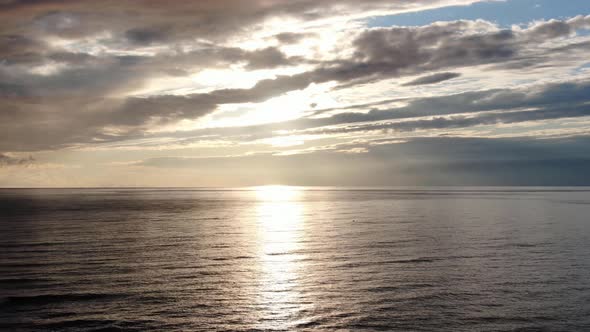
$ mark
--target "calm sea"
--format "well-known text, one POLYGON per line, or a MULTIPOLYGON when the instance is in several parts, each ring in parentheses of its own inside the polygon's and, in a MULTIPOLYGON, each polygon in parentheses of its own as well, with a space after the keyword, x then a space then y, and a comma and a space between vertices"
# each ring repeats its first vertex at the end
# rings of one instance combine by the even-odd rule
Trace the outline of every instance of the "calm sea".
POLYGON ((590 188, 479 188, 363 189, 269 187, 231 190, 152 189, 0 190, 0 331, 455 331, 590 331, 590 188))

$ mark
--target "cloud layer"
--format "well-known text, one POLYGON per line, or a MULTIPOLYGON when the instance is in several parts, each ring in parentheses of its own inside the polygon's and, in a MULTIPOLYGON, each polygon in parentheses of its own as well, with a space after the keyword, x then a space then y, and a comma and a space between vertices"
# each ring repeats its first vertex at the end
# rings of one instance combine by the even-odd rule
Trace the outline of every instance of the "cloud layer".
MULTIPOLYGON (((473 0, 367 1, 246 1, 228 0, 167 3, 147 0, 88 2, 62 0, 30 1, 0 1, 0 166, 26 165, 28 160, 9 157, 20 152, 40 154, 50 163, 59 163, 73 153, 90 166, 96 157, 87 157, 83 151, 103 151, 102 163, 132 164, 137 160, 151 160, 168 151, 170 160, 180 161, 210 155, 243 156, 288 156, 324 153, 347 156, 376 151, 368 142, 431 139, 428 144, 437 145, 434 137, 513 138, 582 137, 590 110, 590 71, 588 67, 590 16, 581 11, 580 16, 502 27, 484 20, 461 20, 410 27, 368 27, 366 21, 377 16, 478 2, 473 0), (117 153, 121 149, 138 151, 133 160, 117 153)), ((407 148, 420 149, 419 145, 406 143, 407 148)), ((329 159, 334 168, 340 161, 329 159)))

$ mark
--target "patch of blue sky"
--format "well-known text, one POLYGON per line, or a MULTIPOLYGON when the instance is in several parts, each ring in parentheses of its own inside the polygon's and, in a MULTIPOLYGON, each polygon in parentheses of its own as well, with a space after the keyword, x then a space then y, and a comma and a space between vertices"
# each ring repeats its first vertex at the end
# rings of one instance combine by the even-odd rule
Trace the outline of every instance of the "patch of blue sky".
POLYGON ((452 6, 435 9, 385 16, 374 17, 368 20, 367 24, 371 27, 410 26, 422 26, 438 21, 470 20, 481 19, 496 23, 502 27, 509 27, 514 24, 521 25, 537 20, 564 19, 580 15, 590 15, 590 0, 509 0, 505 1, 495 0, 493 1, 480 2, 466 6, 452 6))
POLYGON ((572 74, 578 74, 590 71, 590 62, 588 62, 572 70, 572 74))

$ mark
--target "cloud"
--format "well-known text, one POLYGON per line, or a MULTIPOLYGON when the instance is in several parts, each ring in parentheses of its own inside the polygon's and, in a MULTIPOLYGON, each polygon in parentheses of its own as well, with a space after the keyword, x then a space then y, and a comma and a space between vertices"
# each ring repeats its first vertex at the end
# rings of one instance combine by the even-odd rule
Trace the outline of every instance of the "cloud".
POLYGON ((406 121, 361 125, 353 125, 340 128, 315 130, 307 131, 310 134, 324 134, 347 133, 365 131, 385 130, 393 132, 406 132, 419 130, 438 129, 447 129, 464 128, 482 125, 488 125, 507 124, 554 119, 572 118, 590 116, 590 106, 585 105, 579 107, 552 109, 546 109, 535 111, 520 111, 500 113, 482 114, 474 116, 463 116, 437 117, 430 119, 406 121))
POLYGON ((308 33, 301 33, 287 32, 283 32, 274 36, 279 43, 282 44, 295 44, 306 38, 315 35, 308 33))
POLYGON ((539 41, 545 42, 565 35, 564 29, 557 26, 567 26, 569 31, 590 27, 590 17, 577 17, 566 21, 551 21, 539 23, 525 30, 502 30, 493 24, 483 21, 468 21, 440 22, 421 27, 400 27, 368 29, 360 34, 353 43, 355 49, 354 58, 331 69, 323 69, 327 80, 346 81, 364 76, 375 79, 417 74, 452 68, 462 68, 493 64, 509 66, 514 62, 523 63, 526 59, 535 58, 537 62, 529 66, 540 66, 544 63, 553 61, 555 56, 564 50, 557 48, 553 49, 550 45, 539 49, 539 41))
MULTIPOLYGON (((173 3, 131 1, 108 4, 81 3, 76 1, 17 1, 1 4, 0 69, 0 151, 30 151, 135 139, 148 136, 153 129, 185 120, 196 120, 215 112, 223 105, 259 103, 316 84, 334 82, 341 88, 410 76, 425 75, 405 86, 432 84, 457 77, 457 73, 448 70, 495 65, 504 70, 540 66, 558 66, 555 55, 586 57, 587 45, 579 41, 552 45, 551 40, 573 35, 577 29, 589 27, 590 17, 581 17, 563 21, 539 22, 525 29, 502 30, 492 23, 481 21, 464 21, 437 23, 422 27, 402 27, 359 29, 342 40, 334 53, 311 58, 290 55, 281 47, 309 37, 309 31, 298 32, 277 30, 265 37, 279 41, 278 45, 262 44, 255 47, 235 47, 232 42, 258 32, 273 19, 293 20, 317 24, 323 20, 336 17, 362 18, 377 13, 402 12, 452 4, 466 4, 474 1, 364 1, 360 4, 352 1, 249 1, 222 0, 173 3), (192 75, 207 69, 232 68, 243 71, 263 71, 301 66, 294 74, 275 74, 264 76, 245 88, 210 87, 195 81, 192 75), (137 93, 174 80, 185 79, 188 92, 179 93, 160 90, 145 94, 137 93)), ((274 126, 304 130, 328 126, 411 118, 420 115, 437 116, 484 110, 485 102, 465 109, 459 100, 465 95, 447 99, 412 101, 412 108, 385 111, 375 110, 366 114, 346 113, 322 119, 304 119, 274 126)), ((470 118, 448 120, 444 118, 432 123, 454 126, 477 122, 470 118)), ((512 118, 479 118, 482 123, 516 121, 512 118)), ((544 109, 545 119, 559 116, 544 109)), ((415 127, 435 125, 419 122, 415 127)), ((502 101, 493 105, 502 109, 502 101)), ((479 91, 470 97, 477 100, 479 91)))
POLYGON ((410 86, 423 85, 434 84, 453 79, 461 76, 461 74, 457 73, 448 72, 444 73, 439 73, 427 76, 421 77, 407 83, 403 84, 403 86, 410 86))
MULTIPOLYGON (((308 134, 332 135, 346 133, 387 130, 397 132, 433 129, 466 128, 474 126, 590 116, 588 105, 590 93, 590 84, 586 82, 575 83, 551 84, 518 90, 503 89, 469 92, 445 96, 407 99, 405 106, 381 109, 375 108, 367 113, 349 112, 340 113, 320 118, 303 118, 282 123, 247 127, 207 129, 176 134, 164 134, 170 137, 197 137, 211 135, 230 137, 236 136, 245 141, 274 136, 277 130, 287 130, 291 133, 299 131, 308 134)), ((250 89, 226 89, 208 93, 183 96, 165 96, 127 99, 123 105, 110 104, 110 112, 101 111, 84 113, 74 118, 66 118, 54 123, 54 127, 43 123, 43 118, 33 116, 25 123, 29 126, 46 126, 43 135, 33 135, 22 126, 22 114, 2 113, 6 126, 0 126, 6 139, 0 145, 0 150, 14 151, 17 146, 23 151, 52 148, 74 143, 95 144, 144 137, 141 127, 137 130, 126 129, 113 133, 103 132, 101 128, 112 125, 134 128, 143 125, 147 119, 161 123, 173 122, 181 119, 198 117, 213 112, 220 103, 237 103, 255 100, 261 101, 294 88, 305 86, 308 82, 295 79, 291 85, 283 86, 284 90, 272 90, 279 87, 272 84, 273 80, 262 81, 250 89), (16 125, 10 119, 15 116, 21 121, 16 125)), ((38 115, 48 112, 36 106, 38 115)), ((108 108, 98 105, 98 109, 108 108)), ((367 106, 359 105, 361 109, 367 106)))
POLYGON ((371 131, 407 132, 411 131, 433 129, 465 128, 480 125, 505 124, 566 118, 586 117, 590 115, 590 82, 583 81, 575 83, 554 83, 527 87, 520 89, 497 89, 467 92, 442 96, 415 98, 397 99, 352 106, 342 109, 330 109, 329 111, 338 113, 326 116, 322 110, 317 111, 324 116, 319 118, 315 117, 301 118, 281 123, 232 128, 205 129, 171 135, 178 138, 217 135, 230 138, 236 136, 245 141, 277 136, 277 131, 285 131, 287 135, 307 134, 312 135, 327 135, 371 131), (406 105, 395 107, 387 107, 388 103, 402 101, 406 105), (363 111, 368 107, 372 109, 367 112, 363 111))
MULTIPOLYGON (((508 63, 513 60, 522 60, 517 55, 529 46, 526 42, 531 35, 539 35, 542 25, 517 33, 510 31, 498 31, 494 25, 480 21, 472 22, 461 21, 449 23, 439 23, 424 27, 410 28, 371 29, 361 34, 354 42, 356 51, 352 59, 337 61, 335 65, 321 65, 314 70, 290 76, 279 76, 275 79, 262 80, 250 89, 212 91, 207 95, 197 95, 187 97, 193 101, 205 99, 212 102, 204 105, 216 104, 259 102, 293 90, 304 89, 312 83, 324 83, 332 81, 344 83, 366 78, 389 78, 441 69, 481 65, 503 61, 508 63)), ((264 62, 277 64, 286 62, 285 58, 272 51, 262 52, 260 58, 264 62)), ((417 83, 426 84, 456 77, 454 73, 444 73, 424 78, 417 83)), ((579 26, 579 18, 569 20, 567 24, 579 26)), ((553 25, 554 21, 546 24, 553 25)))
POLYGON ((166 41, 166 33, 165 29, 149 28, 134 28, 126 31, 125 34, 126 37, 131 43, 139 45, 149 45, 157 42, 161 42, 166 41))
POLYGON ((42 59, 42 54, 48 47, 46 44, 38 40, 33 39, 29 37, 17 34, 11 34, 7 35, 0 35, 0 60, 3 64, 7 64, 9 65, 14 64, 38 62, 42 59))
POLYGON ((384 14, 424 9, 453 4, 470 4, 476 0, 422 0, 409 2, 405 1, 368 0, 361 3, 350 0, 345 1, 327 0, 323 1, 297 0, 284 1, 242 0, 197 1, 168 3, 140 0, 133 0, 108 3, 99 3, 64 0, 58 1, 47 0, 43 1, 14 1, 0 4, 0 31, 17 30, 21 22, 30 22, 36 33, 64 38, 82 38, 106 32, 125 37, 127 31, 131 31, 131 41, 141 41, 152 40, 156 29, 165 27, 169 40, 186 40, 194 37, 218 41, 248 31, 272 18, 297 19, 301 21, 311 21, 333 16, 347 16, 354 15, 361 17, 377 13, 384 14))
POLYGON ((12 166, 27 166, 32 165, 35 161, 31 155, 27 158, 23 158, 15 157, 8 155, 4 154, 0 154, 0 168, 12 166))
POLYGON ((296 64, 298 57, 294 57, 290 58, 276 48, 272 47, 267 48, 258 50, 254 52, 251 52, 244 57, 248 60, 247 68, 252 69, 265 69, 283 66, 296 64))

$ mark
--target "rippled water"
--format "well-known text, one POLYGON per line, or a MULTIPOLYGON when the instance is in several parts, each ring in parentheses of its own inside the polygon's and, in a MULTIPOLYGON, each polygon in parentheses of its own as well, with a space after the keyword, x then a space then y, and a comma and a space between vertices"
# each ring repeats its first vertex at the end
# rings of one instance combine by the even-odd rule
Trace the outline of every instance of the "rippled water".
POLYGON ((272 187, 243 190, 0 190, 0 329, 14 331, 62 330, 81 331, 249 331, 264 330, 289 331, 372 330, 395 331, 434 330, 459 331, 575 331, 590 330, 590 189, 509 188, 481 189, 346 190, 272 187))

